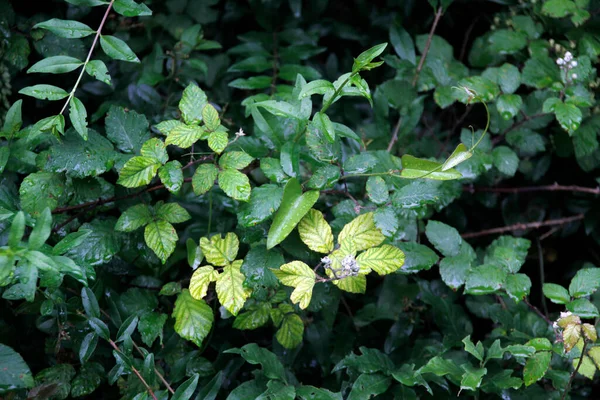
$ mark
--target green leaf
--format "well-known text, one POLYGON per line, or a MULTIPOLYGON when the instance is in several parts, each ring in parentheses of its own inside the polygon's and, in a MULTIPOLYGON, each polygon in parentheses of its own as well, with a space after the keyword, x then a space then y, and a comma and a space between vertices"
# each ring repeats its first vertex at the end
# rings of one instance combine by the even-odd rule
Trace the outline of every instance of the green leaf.
POLYGON ((253 309, 249 311, 238 314, 233 323, 233 328, 243 330, 253 330, 265 325, 269 320, 271 307, 269 303, 260 303, 253 309))
POLYGON ((254 159, 253 157, 244 152, 238 151, 231 151, 222 155, 219 159, 219 164, 221 168, 228 169, 233 169, 240 170, 246 168, 254 159))
POLYGON ((456 229, 450 226, 440 222, 432 220, 430 220, 427 224, 425 232, 428 239, 435 247, 439 251, 446 256, 455 256, 459 254, 460 249, 462 242, 462 238, 456 229))
POLYGON ((91 76, 100 81, 108 85, 111 85, 111 78, 108 69, 103 61, 97 60, 91 60, 86 64, 85 69, 86 73, 91 76))
POLYGON ((13 219, 10 229, 8 239, 8 246, 12 248, 17 248, 21 241, 25 232, 25 216, 23 212, 19 211, 13 219))
POLYGON ((153 138, 146 141, 142 146, 140 152, 142 156, 155 159, 162 164, 165 164, 169 158, 166 150, 166 146, 164 142, 157 138, 153 138))
POLYGON ((254 104, 255 107, 261 107, 273 115, 285 117, 289 118, 298 119, 299 113, 297 109, 289 103, 281 101, 268 100, 260 102, 254 104))
POLYGON ((172 400, 189 400, 193 395, 198 383, 199 375, 196 373, 190 378, 181 384, 177 389, 173 395, 172 400))
POLYGON ((569 286, 569 292, 572 297, 577 298, 588 296, 595 292, 600 286, 600 268, 585 268, 579 270, 573 278, 569 286))
POLYGON ((138 316, 134 314, 125 320, 121 325, 118 331, 116 340, 114 341, 117 343, 125 340, 130 339, 137 326, 139 320, 138 316))
POLYGON ((387 43, 384 43, 374 46, 367 50, 363 52, 357 57, 355 58, 352 69, 352 72, 356 72, 360 71, 364 69, 372 69, 368 67, 368 66, 374 58, 382 54, 386 47, 387 47, 387 43))
POLYGON ((334 143, 335 139, 335 130, 333 125, 331 121, 327 115, 321 112, 317 112, 313 117, 312 122, 313 127, 323 133, 326 140, 330 143, 334 143))
POLYGON ((187 210, 177 203, 168 203, 160 204, 160 201, 155 212, 158 219, 162 219, 170 223, 181 223, 189 220, 191 217, 187 210))
POLYGON ((92 129, 88 130, 87 141, 72 129, 68 129, 62 143, 52 145, 45 157, 45 169, 54 172, 65 172, 67 176, 74 178, 82 178, 101 175, 110 169, 114 165, 115 153, 112 144, 105 138, 92 129), (83 153, 86 157, 81 157, 83 153))
POLYGON ((98 335, 92 332, 91 332, 86 335, 82 341, 79 352, 79 357, 81 364, 85 364, 93 354, 97 346, 98 342, 98 335))
POLYGON ((570 134, 577 130, 581 124, 582 120, 582 113, 580 109, 576 106, 569 103, 565 103, 559 102, 554 106, 553 110, 558 121, 561 127, 565 130, 570 134))
POLYGON ((86 25, 77 21, 67 20, 63 20, 54 18, 37 24, 32 28, 41 29, 46 29, 60 37, 71 39, 84 38, 97 32, 86 25))
POLYGON ((379 176, 372 176, 367 179, 366 188, 367 194, 373 203, 380 205, 385 204, 389 199, 389 194, 387 186, 384 179, 379 176))
POLYGON ((526 33, 507 29, 498 29, 493 31, 488 38, 488 42, 489 46, 488 51, 499 54, 514 54, 525 48, 528 43, 526 33))
POLYGON ((87 119, 87 112, 85 107, 81 101, 77 97, 72 97, 70 101, 69 117, 73 126, 83 139, 87 140, 88 136, 87 119))
POLYGON ((483 377, 487 372, 487 368, 476 368, 469 364, 463 364, 461 367, 465 370, 461 380, 461 390, 464 389, 475 391, 478 389, 481 384, 483 377))
POLYGON ((501 289, 506 278, 507 274, 505 270, 499 267, 491 265, 483 265, 476 268, 474 268, 468 273, 465 284, 465 293, 478 295, 494 293, 501 289))
POLYGON ((222 131, 216 131, 209 134, 208 140, 208 144, 211 149, 212 150, 219 154, 225 150, 228 145, 228 136, 226 132, 222 131))
POLYGON ((252 90, 263 89, 267 88, 271 86, 272 78, 268 76, 254 76, 249 78, 239 78, 234 80, 230 82, 228 86, 238 89, 247 90, 252 90))
POLYGON ((0 343, 0 365, 4 366, 0 370, 0 393, 4 393, 9 390, 30 388, 34 386, 34 381, 33 376, 28 366, 21 356, 10 347, 0 343))
POLYGON ((130 232, 135 230, 146 225, 152 221, 153 217, 151 212, 148 206, 144 204, 139 204, 131 207, 121 214, 119 218, 115 227, 116 231, 130 232))
POLYGON ((498 73, 498 83, 503 93, 508 94, 514 93, 518 88, 521 82, 521 74, 518 68, 512 64, 506 63, 499 68, 498 73))
POLYGON ((197 300, 193 298, 187 289, 183 289, 177 298, 172 316, 175 320, 174 330, 183 338, 191 341, 201 348, 203 340, 207 337, 213 324, 214 318, 211 307, 203 300, 197 300))
POLYGON ((519 158, 515 152, 508 147, 504 146, 499 146, 494 149, 492 153, 493 161, 494 166, 503 174, 509 177, 514 176, 518 168, 519 164, 519 158))
POLYGON ((387 390, 391 383, 391 378, 381 374, 360 374, 352 386, 352 389, 347 399, 350 400, 359 400, 368 399, 383 393, 387 390))
POLYGON ((571 0, 549 0, 545 1, 542 7, 542 13, 550 16, 554 18, 562 18, 576 11, 577 7, 575 3, 571 0))
POLYGON ((282 363, 278 360, 277 356, 268 350, 260 347, 254 343, 250 343, 240 348, 236 348, 225 350, 224 353, 241 355, 245 361, 253 365, 261 365, 264 376, 270 379, 277 379, 286 382, 286 374, 282 363))
POLYGON ((251 189, 250 183, 248 177, 244 174, 236 170, 230 169, 226 169, 218 172, 218 179, 219 187, 230 197, 236 200, 247 202, 250 199, 251 189))
POLYGON ((470 335, 466 337, 462 340, 462 341, 464 345, 465 351, 472 355, 480 361, 483 361, 484 357, 484 349, 483 344, 479 341, 476 346, 471 340, 470 335))
POLYGON ((89 317, 88 322, 93 331, 100 337, 107 341, 110 340, 110 332, 108 327, 103 321, 96 317, 89 317))
POLYGON ((115 0, 113 7, 116 12, 127 17, 148 16, 152 15, 152 11, 144 4, 139 4, 132 0, 115 0))
POLYGON ((49 73, 58 74, 67 73, 72 71, 83 65, 83 62, 76 58, 67 56, 52 56, 43 59, 32 66, 27 70, 27 73, 49 73))
POLYGON ((89 233, 83 242, 76 247, 69 250, 65 255, 70 258, 78 262, 89 264, 93 266, 100 265, 109 262, 116 253, 118 253, 121 247, 121 238, 119 234, 115 233, 114 228, 116 220, 111 218, 107 218, 102 220, 96 219, 90 223, 86 223, 81 226, 80 230, 89 231, 89 233))
POLYGON ((149 184, 155 176, 161 164, 159 161, 153 158, 139 156, 135 156, 128 160, 120 171, 117 183, 128 188, 133 188, 149 184))
POLYGON ((523 373, 523 378, 526 386, 529 386, 541 379, 545 375, 550 363, 553 354, 549 351, 541 351, 528 358, 525 365, 523 373))
POLYGON ((548 298, 552 302, 556 304, 566 304, 570 302, 571 298, 568 291, 562 286, 556 284, 550 283, 543 283, 543 290, 544 296, 548 298))
POLYGON ((414 43, 412 38, 406 30, 400 26, 393 24, 390 26, 389 33, 390 41, 396 53, 400 58, 404 60, 408 60, 411 64, 416 65, 416 53, 414 43))
POLYGON ((527 60, 522 71, 522 82, 526 85, 539 89, 543 89, 550 86, 555 82, 560 82, 560 74, 559 69, 553 60, 547 56, 542 57, 537 57, 527 60))
POLYGON ((59 255, 64 253, 78 246, 83 243, 86 239, 88 235, 90 235, 91 231, 83 229, 81 229, 77 232, 74 232, 67 235, 55 245, 52 251, 52 254, 59 255))
POLYGON ((446 170, 442 170, 443 164, 432 161, 417 158, 407 154, 402 157, 402 169, 400 175, 403 177, 410 179, 415 179, 424 178, 436 180, 453 180, 462 178, 462 174, 456 170, 451 168, 446 170))
POLYGON ((63 115, 57 115, 55 116, 47 117, 37 122, 31 129, 29 138, 32 139, 36 137, 40 134, 45 132, 49 132, 57 137, 59 133, 64 135, 64 131, 65 121, 63 115))
POLYGON ((283 189, 275 185, 269 184, 260 186, 251 191, 250 200, 239 207, 237 216, 239 224, 244 227, 251 227, 263 222, 272 216, 277 210, 280 207, 283 195, 283 189))
POLYGON ((106 118, 106 134, 109 140, 115 144, 119 150, 125 153, 135 153, 139 151, 144 143, 150 139, 149 129, 149 123, 144 115, 131 110, 126 110, 121 107, 111 106, 106 118))
POLYGON ((379 247, 369 249, 358 256, 356 260, 361 268, 368 268, 375 271, 380 275, 385 275, 396 271, 403 266, 405 257, 403 252, 399 249, 390 245, 384 245, 379 247))
POLYGON ((287 314, 284 318, 279 329, 276 333, 275 336, 278 342, 286 349, 292 349, 298 346, 302 342, 304 330, 304 323, 298 314, 287 314))
POLYGON ((141 336, 143 343, 150 347, 156 339, 160 336, 162 343, 163 328, 168 316, 165 314, 154 312, 149 311, 141 315, 137 328, 141 336))
POLYGON ((582 318, 590 318, 590 319, 599 317, 600 315, 597 307, 586 298, 580 298, 572 301, 567 304, 566 308, 574 314, 579 316, 582 318))
POLYGON ((100 38, 100 44, 102 49, 107 56, 113 59, 118 60, 130 62, 139 63, 140 61, 133 51, 129 47, 124 41, 114 36, 108 35, 102 35, 100 38))
POLYGON ((144 233, 145 242, 154 252, 162 262, 164 264, 168 258, 174 251, 178 240, 178 236, 173 226, 168 222, 164 220, 159 220, 149 223, 146 227, 144 233))
POLYGON ((508 120, 512 119, 518 115, 523 105, 523 101, 520 95, 513 94, 504 94, 499 96, 496 102, 496 107, 498 112, 503 119, 508 120))
POLYGON ((184 91, 178 107, 186 124, 199 124, 202 120, 202 112, 207 102, 207 96, 197 85, 192 83, 193 84, 188 85, 184 91))
POLYGON ((278 269, 272 269, 273 272, 283 285, 294 287, 294 290, 290 298, 293 304, 299 304, 300 309, 306 309, 310 304, 312 293, 316 278, 315 272, 307 265, 300 261, 294 261, 283 265, 278 269))
POLYGON ((31 216, 36 217, 47 207, 53 210, 56 208, 65 191, 65 178, 60 174, 49 172, 38 172, 29 175, 24 179, 19 189, 21 205, 24 211, 28 212, 31 216))
POLYGON ((338 243, 342 244, 347 241, 351 244, 352 248, 356 251, 365 250, 380 245, 385 239, 385 237, 375 224, 373 212, 368 212, 357 217, 349 223, 345 225, 338 236, 338 243))
POLYGON ((365 152, 354 155, 345 161, 343 166, 346 173, 349 174, 360 174, 368 172, 377 164, 378 160, 373 154, 365 152))
POLYGON ((267 249, 271 249, 285 239, 292 231, 300 221, 309 211, 319 198, 319 191, 309 191, 303 194, 301 187, 296 178, 291 178, 285 186, 281 206, 275 215, 273 223, 270 227, 267 239, 267 249))
POLYGON ((310 96, 314 94, 319 94, 323 95, 329 91, 335 90, 335 89, 332 83, 326 80, 315 80, 310 82, 303 86, 298 96, 298 99, 302 99, 310 96))
POLYGON ((181 163, 175 160, 167 163, 158 169, 158 174, 161 181, 165 186, 171 193, 177 193, 181 188, 183 184, 184 180, 181 163))
POLYGON ((285 180, 287 176, 282 168, 279 160, 272 158, 267 157, 260 160, 260 168, 267 178, 271 180, 272 182, 279 183, 285 180))
POLYGON ((63 89, 52 85, 42 84, 26 87, 20 90, 19 93, 25 95, 33 97, 38 99, 45 100, 50 100, 54 101, 63 99, 69 96, 69 93, 63 89))
POLYGON ((216 290, 219 301, 223 307, 229 311, 235 317, 243 307, 246 300, 251 295, 251 290, 243 286, 245 278, 240 269, 243 262, 242 260, 238 260, 224 267, 216 282, 216 290))
POLYGON ((189 288, 190 293, 194 298, 199 300, 205 297, 207 293, 208 288, 211 282, 216 282, 219 276, 219 272, 215 270, 212 266, 205 266, 199 268, 195 270, 191 278, 189 288))
POLYGON ((200 239, 200 247, 208 262, 217 266, 224 266, 228 265, 234 261, 239 250, 239 240, 234 233, 229 233, 223 238, 219 235, 212 236, 210 240, 204 237, 200 239))
POLYGON ((212 164, 201 164, 196 170, 192 178, 192 186, 195 194, 200 195, 204 194, 210 190, 213 187, 219 171, 217 167, 212 164))
MULTIPOLYGON (((29 249, 36 250, 42 247, 50 236, 52 224, 52 218, 51 211, 49 208, 45 208, 36 220, 35 225, 29 237, 28 246, 29 249)), ((12 225, 11 227, 11 233, 12 231, 12 225)))
POLYGON ((98 302, 96 297, 94 293, 91 289, 87 287, 83 287, 81 290, 81 294, 82 302, 86 315, 89 317, 100 318, 100 310, 98 302))
POLYGON ((2 131, 8 134, 12 134, 19 130, 22 124, 22 106, 23 100, 19 100, 12 104, 12 105, 6 113, 2 129, 2 131))
POLYGON ((206 104, 203 109, 202 114, 202 118, 207 129, 212 132, 218 129, 220 125, 220 120, 219 115, 216 109, 210 104, 206 104))
POLYGON ((505 284, 505 288, 509 296, 517 302, 528 296, 531 288, 531 280, 527 275, 523 274, 512 274, 507 276, 505 284))
POLYGON ((3 146, 5 147, 0 147, 0 174, 2 174, 9 159, 10 155, 10 148, 7 146, 3 146))
POLYGON ((296 387, 296 393, 298 397, 302 400, 342 400, 342 396, 341 393, 334 393, 326 389, 321 388, 317 388, 313 386, 307 386, 303 385, 296 387))
POLYGON ((316 252, 328 254, 333 250, 333 236, 331 228, 324 218, 322 213, 312 208, 302 219, 298 225, 298 230, 301 240, 312 250, 316 252))

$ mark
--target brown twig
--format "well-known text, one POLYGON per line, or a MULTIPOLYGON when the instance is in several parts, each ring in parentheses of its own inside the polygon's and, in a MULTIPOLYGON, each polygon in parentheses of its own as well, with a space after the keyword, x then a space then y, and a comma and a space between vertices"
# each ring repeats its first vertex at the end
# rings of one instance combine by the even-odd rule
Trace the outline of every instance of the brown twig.
POLYGON ((570 377, 562 395, 561 400, 565 399, 567 394, 576 375, 582 364, 583 359, 585 355, 585 351, 588 343, 587 340, 584 340, 584 343, 582 348, 580 357, 577 365, 570 375, 570 377))
MULTIPOLYGON (((147 390, 154 400, 158 400, 156 396, 151 388, 137 369, 132 365, 130 368, 131 368, 134 373, 147 390)), ((113 348, 117 351, 121 352, 121 351, 114 341, 111 339, 109 339, 109 342, 113 348)))
POLYGON ((401 126, 402 118, 402 116, 400 116, 397 122, 393 131, 392 137, 388 145, 387 150, 388 154, 392 149, 394 145, 398 138, 399 130, 401 126))
POLYGON ((505 130, 499 135, 495 137, 492 141, 493 144, 496 144, 505 137, 506 134, 518 128, 531 120, 546 116, 549 115, 546 113, 540 113, 529 116, 528 116, 524 114, 524 118, 521 120, 516 122, 511 126, 505 130))
POLYGON ((418 82, 419 75, 423 67, 428 53, 430 48, 431 42, 438 24, 443 14, 443 7, 439 7, 437 11, 426 43, 419 63, 414 76, 412 84, 413 87, 416 86, 417 80, 418 82))
MULTIPOLYGON (((544 257, 543 249, 541 245, 541 241, 539 237, 537 237, 536 242, 539 260, 539 266, 540 282, 542 287, 544 286, 545 280, 544 257)), ((548 316, 548 308, 546 302, 546 298, 542 290, 540 293, 540 299, 545 315, 548 316)))
POLYGON ((472 22, 466 32, 464 38, 461 48, 460 56, 459 57, 459 61, 463 62, 466 52, 467 44, 468 44, 470 36, 474 27, 480 18, 481 17, 476 17, 472 22))
POLYGON ((462 238, 472 238, 508 232, 517 230, 538 229, 545 226, 564 225, 573 222, 581 220, 584 218, 584 214, 579 214, 574 216, 550 220, 526 223, 517 223, 512 225, 484 230, 476 232, 461 234, 462 238))
POLYGON ((530 303, 528 299, 524 297, 523 301, 526 305, 551 326, 553 325, 553 321, 548 318, 550 317, 547 316, 537 308, 537 307, 530 303))
POLYGON ((600 195, 600 187, 586 187, 574 185, 560 185, 557 183, 553 183, 555 184, 538 186, 497 188, 498 187, 483 187, 465 186, 463 190, 471 193, 478 192, 507 193, 539 192, 540 191, 561 191, 574 192, 587 193, 596 195, 600 195))

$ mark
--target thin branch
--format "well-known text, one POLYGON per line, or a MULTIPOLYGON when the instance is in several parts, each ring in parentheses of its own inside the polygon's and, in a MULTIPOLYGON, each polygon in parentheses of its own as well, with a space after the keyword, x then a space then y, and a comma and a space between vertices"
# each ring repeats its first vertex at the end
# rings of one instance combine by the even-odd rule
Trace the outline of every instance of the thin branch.
POLYGON ((397 122, 393 131, 392 137, 388 145, 387 150, 388 154, 392 149, 394 145, 398 138, 399 130, 401 126, 402 120, 402 116, 400 116, 397 122))
POLYGON ((469 39, 474 27, 480 18, 481 17, 476 17, 472 22, 466 32, 464 37, 463 44, 462 43, 459 59, 462 63, 466 54, 466 50, 469 39))
MULTIPOLYGON (((157 368, 154 366, 154 370, 155 374, 164 385, 171 394, 174 394, 175 392, 163 375, 159 372, 157 368)), ((142 357, 145 357, 145 355, 137 344, 132 340, 132 343, 134 347, 137 351, 142 357)))
POLYGON ((551 326, 553 325, 553 321, 548 318, 550 317, 547 316, 538 309, 537 307, 530 303, 528 299, 524 297, 523 301, 526 305, 551 326))
POLYGON ((572 372, 570 376, 569 380, 566 386, 562 395, 561 400, 565 399, 567 394, 576 375, 582 364, 583 359, 585 355, 585 351, 588 343, 587 340, 584 340, 584 343, 582 348, 580 357, 578 363, 576 367, 572 372))
POLYGON ((463 190, 471 193, 478 192, 507 193, 539 192, 542 191, 561 191, 574 192, 587 193, 596 195, 600 195, 600 187, 586 187, 574 185, 560 185, 557 183, 550 185, 535 186, 521 187, 509 187, 505 188, 491 187, 483 187, 465 186, 463 190))
POLYGON ((87 55, 86 59, 81 68, 81 71, 77 80, 65 103, 60 112, 60 114, 63 114, 70 101, 73 97, 81 81, 86 69, 86 67, 90 60, 94 50, 99 38, 100 38, 102 29, 105 23, 112 8, 113 4, 115 0, 111 0, 107 8, 94 38, 90 49, 87 55))
POLYGON ((546 113, 539 113, 530 116, 524 115, 524 118, 521 120, 516 122, 511 126, 504 131, 499 135, 493 139, 493 143, 495 144, 503 138, 504 138, 506 134, 518 128, 528 122, 535 119, 549 115, 546 113))
POLYGON ((417 80, 418 82, 419 75, 423 67, 431 45, 432 39, 438 24, 443 14, 443 7, 439 7, 434 19, 433 24, 431 29, 422 55, 413 79, 412 86, 416 86, 417 80))
MULTIPOLYGON (((156 396, 151 388, 137 369, 132 365, 131 368, 134 373, 143 385, 154 400, 158 400, 156 396)), ((113 348, 117 351, 121 351, 114 341, 111 339, 109 339, 109 342, 113 348)))
POLYGON ((478 232, 474 232, 462 234, 462 238, 472 238, 497 234, 518 230, 537 229, 547 226, 564 225, 573 222, 581 220, 584 218, 584 214, 579 214, 574 216, 550 220, 544 221, 525 223, 517 223, 512 225, 501 227, 484 230, 478 232))

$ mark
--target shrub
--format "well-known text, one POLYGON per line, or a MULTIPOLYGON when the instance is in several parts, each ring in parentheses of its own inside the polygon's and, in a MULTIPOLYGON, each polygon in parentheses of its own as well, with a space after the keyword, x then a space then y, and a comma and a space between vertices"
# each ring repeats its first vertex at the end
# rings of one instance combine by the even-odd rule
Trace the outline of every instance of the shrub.
POLYGON ((347 399, 436 397, 556 399, 594 397, 593 379, 600 364, 597 331, 600 272, 591 262, 598 262, 598 170, 600 158, 596 68, 600 46, 595 30, 598 2, 581 0, 457 1, 448 0, 371 2, 310 1, 72 0, 28 4, 0 0, 0 51, 2 127, 0 135, 0 392, 6 399, 90 397, 137 399, 347 399))

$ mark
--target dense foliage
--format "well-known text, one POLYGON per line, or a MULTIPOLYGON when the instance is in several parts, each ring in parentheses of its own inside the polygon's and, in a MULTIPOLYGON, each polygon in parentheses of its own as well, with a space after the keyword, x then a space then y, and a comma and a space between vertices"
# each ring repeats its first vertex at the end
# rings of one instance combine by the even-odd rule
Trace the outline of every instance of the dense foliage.
POLYGON ((556 399, 600 397, 594 384, 600 364, 596 327, 600 314, 599 222, 600 110, 594 96, 599 83, 594 66, 600 54, 600 0, 390 0, 386 1, 292 0, 84 0, 22 1, 0 0, 0 397, 7 399, 121 398, 126 399, 343 399, 394 398, 556 399))

